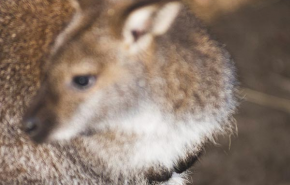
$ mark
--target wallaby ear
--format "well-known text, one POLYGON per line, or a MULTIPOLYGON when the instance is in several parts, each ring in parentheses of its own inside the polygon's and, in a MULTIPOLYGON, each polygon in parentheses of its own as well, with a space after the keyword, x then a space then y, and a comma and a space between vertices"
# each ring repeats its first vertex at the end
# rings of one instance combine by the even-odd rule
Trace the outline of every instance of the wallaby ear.
POLYGON ((97 0, 69 0, 71 4, 75 9, 76 10, 74 15, 68 26, 60 33, 56 39, 53 47, 51 53, 55 54, 62 45, 67 41, 72 38, 77 34, 79 29, 86 27, 89 22, 97 17, 100 12, 101 12, 100 9, 102 6, 103 1, 97 0))
POLYGON ((150 45, 153 40, 155 36, 158 36, 166 33, 171 26, 178 14, 180 9, 181 4, 176 1, 155 1, 157 0, 147 3, 135 4, 127 10, 126 15, 123 21, 122 35, 125 43, 129 50, 135 53, 139 51, 139 50, 143 50, 150 45))
POLYGON ((69 0, 72 6, 73 7, 78 11, 83 11, 95 5, 98 2, 95 0, 69 0))

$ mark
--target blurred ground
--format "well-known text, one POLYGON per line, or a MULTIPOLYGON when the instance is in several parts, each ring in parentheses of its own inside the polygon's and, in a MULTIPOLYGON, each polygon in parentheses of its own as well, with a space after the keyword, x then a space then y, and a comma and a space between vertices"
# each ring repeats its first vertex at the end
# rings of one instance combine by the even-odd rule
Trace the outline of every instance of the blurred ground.
POLYGON ((192 181, 194 185, 290 185, 290 0, 264 0, 264 3, 253 4, 249 3, 241 8, 234 11, 229 11, 219 16, 211 16, 212 19, 207 19, 211 33, 220 41, 224 43, 232 55, 236 63, 238 71, 238 77, 241 83, 241 88, 251 89, 260 92, 257 96, 248 90, 242 90, 242 94, 245 98, 241 103, 236 119, 238 124, 239 132, 238 136, 233 136, 230 144, 228 138, 218 141, 222 144, 219 146, 207 146, 206 151, 200 160, 192 170, 192 181))

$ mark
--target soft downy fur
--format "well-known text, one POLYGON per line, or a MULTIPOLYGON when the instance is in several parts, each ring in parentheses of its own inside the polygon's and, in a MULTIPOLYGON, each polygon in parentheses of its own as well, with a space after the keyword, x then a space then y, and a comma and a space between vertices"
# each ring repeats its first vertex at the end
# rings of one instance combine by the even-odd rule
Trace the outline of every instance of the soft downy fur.
MULTIPOLYGON (((72 1, 77 10, 75 16, 70 24, 57 38, 51 53, 50 60, 46 68, 47 76, 41 91, 25 116, 26 125, 33 118, 41 120, 39 124, 52 124, 39 126, 43 129, 42 141, 58 140, 58 144, 48 145, 48 150, 57 151, 66 151, 63 155, 71 156, 76 166, 80 166, 80 171, 84 169, 93 181, 80 180, 76 178, 73 182, 104 184, 184 184, 185 171, 181 174, 177 173, 179 167, 198 156, 202 148, 207 141, 214 141, 215 136, 231 133, 233 128, 231 117, 235 109, 234 86, 235 81, 233 67, 228 54, 217 42, 211 40, 194 16, 190 12, 186 6, 179 2, 158 1, 154 3, 150 1, 140 1, 137 8, 129 0, 120 2, 112 1, 72 1), (78 91, 66 92, 63 79, 69 80, 76 75, 85 75, 87 74, 97 74, 96 84, 83 93, 78 91), (140 24, 134 20, 136 16, 140 20, 144 19, 146 24, 140 24), (150 21, 154 18, 151 26, 147 28, 146 21, 150 21), (169 17, 164 26, 160 25, 165 17, 169 17), (132 36, 131 28, 137 35, 132 36), (128 14, 121 14, 123 9, 128 14)), ((41 179, 42 182, 54 182, 49 179, 41 179)), ((32 134, 31 137, 37 141, 37 137, 32 134)))

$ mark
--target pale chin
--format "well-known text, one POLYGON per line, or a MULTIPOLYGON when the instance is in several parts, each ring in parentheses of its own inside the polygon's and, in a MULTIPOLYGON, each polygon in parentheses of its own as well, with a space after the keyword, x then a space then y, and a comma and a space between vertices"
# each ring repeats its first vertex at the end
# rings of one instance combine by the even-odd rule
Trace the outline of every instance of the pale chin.
POLYGON ((48 139, 50 141, 69 141, 76 137, 80 134, 78 129, 70 128, 66 128, 62 129, 58 129, 51 134, 48 139))

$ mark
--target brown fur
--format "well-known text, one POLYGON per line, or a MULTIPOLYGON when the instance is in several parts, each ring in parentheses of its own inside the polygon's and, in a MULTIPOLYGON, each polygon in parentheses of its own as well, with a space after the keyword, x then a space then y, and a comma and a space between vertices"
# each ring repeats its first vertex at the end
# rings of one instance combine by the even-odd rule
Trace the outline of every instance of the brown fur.
MULTIPOLYGON (((19 130, 19 121, 25 107, 36 92, 40 83, 39 79, 44 76, 44 80, 41 90, 26 114, 26 118, 37 117, 43 124, 43 141, 48 140, 51 133, 58 129, 67 127, 68 121, 77 111, 78 107, 96 92, 105 91, 105 99, 100 102, 100 110, 97 117, 90 124, 97 123, 107 119, 112 112, 117 116, 122 113, 133 110, 138 106, 140 97, 147 97, 160 106, 163 113, 174 115, 175 120, 185 120, 185 113, 194 115, 194 119, 201 120, 206 116, 220 116, 224 111, 232 113, 235 105, 232 99, 233 81, 232 67, 227 52, 219 46, 217 42, 211 40, 194 16, 188 16, 189 9, 183 8, 173 26, 166 35, 157 36, 154 41, 147 50, 135 56, 128 54, 126 47, 122 47, 122 37, 116 35, 116 30, 120 31, 123 24, 114 25, 112 16, 118 15, 124 9, 112 1, 101 1, 97 3, 88 0, 81 4, 77 13, 81 15, 80 23, 70 30, 66 30, 62 42, 54 46, 45 69, 45 77, 41 70, 41 60, 49 50, 51 44, 65 23, 71 16, 72 10, 68 3, 63 3, 52 1, 48 8, 36 2, 30 2, 36 6, 28 7, 29 11, 45 12, 42 17, 46 21, 36 19, 32 26, 33 32, 24 26, 26 38, 22 36, 18 39, 29 39, 28 44, 23 51, 27 56, 22 56, 17 47, 13 52, 14 46, 7 45, 15 43, 15 47, 27 42, 18 40, 12 41, 2 34, 0 38, 5 41, 3 52, 8 59, 1 59, 1 78, 7 77, 3 80, 6 88, 0 90, 1 110, 5 116, 1 116, 1 125, 5 129, 12 129, 13 133, 4 132, 0 139, 1 145, 0 155, 5 157, 0 159, 1 169, 4 175, 0 177, 0 181, 7 183, 44 183, 51 182, 69 184, 75 182, 105 184, 123 184, 126 179, 132 184, 146 184, 147 180, 158 179, 172 175, 173 168, 164 170, 162 164, 149 169, 134 170, 123 173, 114 172, 105 159, 92 154, 88 146, 91 139, 95 140, 104 145, 98 155, 105 156, 108 160, 116 154, 125 165, 130 155, 130 144, 135 142, 137 136, 133 134, 121 134, 112 130, 102 133, 90 128, 83 131, 82 135, 90 135, 90 137, 78 138, 68 144, 45 144, 37 147, 29 141, 19 130), (76 75, 91 74, 97 76, 97 82, 93 87, 83 92, 74 89, 71 85, 71 79, 76 75), (118 97, 115 102, 108 104, 105 100, 112 97, 118 97), (7 64, 6 60, 13 61, 14 54, 19 62, 7 64), (54 7, 63 7, 62 9, 54 14, 54 7), (38 37, 39 29, 48 31, 38 37), (25 68, 18 68, 16 63, 24 64, 25 68), (5 65, 16 69, 15 76, 11 76, 14 71, 5 65), (38 170, 39 166, 45 166, 45 170, 38 170), (19 153, 24 154, 23 159, 19 159, 19 153), (86 57, 90 57, 89 61, 83 61, 86 57), (7 152, 14 151, 7 157, 7 152), (17 82, 9 81, 10 77, 17 82), (23 74, 24 79, 17 76, 23 74), (189 27, 187 22, 192 22, 189 27), (145 83, 140 86, 139 82, 145 83)), ((221 122, 225 122, 224 129, 228 127, 228 116, 222 116, 221 122)), ((16 10, 24 17, 29 16, 26 11, 16 10)), ((12 32, 17 30, 16 26, 12 26, 12 32)), ((181 158, 180 165, 186 167, 181 158)), ((0 5, 4 13, 5 5, 0 5)), ((9 35, 9 29, 5 30, 5 34, 9 35)), ((188 162, 184 163, 191 163, 190 156, 188 162)), ((17 17, 12 22, 17 22, 17 17)), ((17 6, 12 3, 11 7, 17 6)))
POLYGON ((41 67, 46 60, 43 60, 49 51, 53 41, 71 18, 73 10, 68 1, 45 0, 7 1, 3 0, 0 3, 0 94, 0 184, 45 184, 49 183, 60 184, 60 183, 71 184, 74 178, 76 182, 91 183, 95 182, 93 174, 79 164, 78 160, 74 159, 69 150, 54 146, 49 145, 37 146, 29 140, 21 130, 20 122, 24 111, 31 100, 38 90, 43 73, 41 67))

